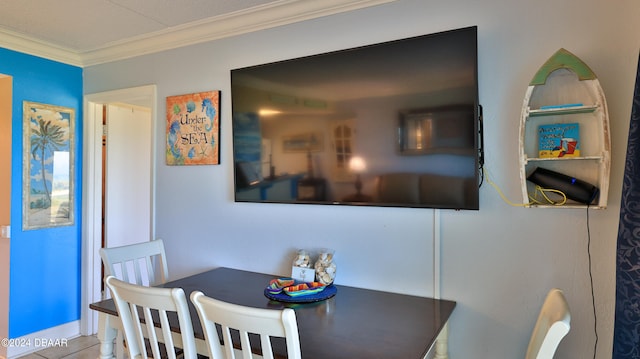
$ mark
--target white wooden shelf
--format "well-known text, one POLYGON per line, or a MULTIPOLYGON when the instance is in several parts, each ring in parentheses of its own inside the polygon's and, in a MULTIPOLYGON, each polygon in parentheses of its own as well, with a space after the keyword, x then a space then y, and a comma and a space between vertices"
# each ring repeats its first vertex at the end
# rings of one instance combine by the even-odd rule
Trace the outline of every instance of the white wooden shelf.
POLYGON ((580 106, 576 106, 552 108, 542 109, 527 109, 529 119, 530 118, 535 117, 547 116, 560 115, 565 115, 583 113, 589 113, 594 111, 599 108, 599 105, 584 105, 580 106))
POLYGON ((524 156, 526 157, 522 160, 528 163, 529 162, 534 162, 557 161, 581 161, 579 160, 588 161, 602 161, 606 158, 603 156, 583 156, 567 158, 551 158, 529 157, 524 156))

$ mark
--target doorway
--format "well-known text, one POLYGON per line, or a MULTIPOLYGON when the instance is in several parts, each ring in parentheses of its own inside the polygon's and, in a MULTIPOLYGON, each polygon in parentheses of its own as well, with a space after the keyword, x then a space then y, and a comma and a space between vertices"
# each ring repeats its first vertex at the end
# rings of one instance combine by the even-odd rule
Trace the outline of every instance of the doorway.
MULTIPOLYGON (((13 77, 0 74, 0 338, 9 338, 9 284, 10 262, 10 224, 11 196, 12 150, 12 89, 13 77)), ((7 357, 7 346, 0 346, 0 357, 7 357)))
POLYGON ((81 335, 91 335, 97 333, 97 314, 89 308, 89 304, 102 299, 102 265, 98 250, 103 246, 103 229, 107 247, 126 244, 125 236, 137 242, 154 238, 155 222, 154 204, 155 182, 153 174, 155 173, 155 140, 154 131, 156 120, 156 85, 145 86, 86 95, 84 99, 83 198, 83 287, 81 325, 81 335), (126 213, 126 200, 130 198, 132 193, 148 192, 148 198, 136 202, 142 206, 136 209, 138 214, 142 213, 145 219, 135 234, 124 236, 122 228, 128 228, 125 218, 140 218, 126 213), (106 167, 103 171, 103 136, 106 136, 106 167), (106 115, 106 133, 102 125, 106 115), (105 223, 103 227, 103 204, 104 202, 105 223), (136 154, 137 160, 132 159, 131 154, 136 154), (134 177, 138 180, 135 184, 131 181, 134 177), (111 242, 110 235, 115 239, 111 242))

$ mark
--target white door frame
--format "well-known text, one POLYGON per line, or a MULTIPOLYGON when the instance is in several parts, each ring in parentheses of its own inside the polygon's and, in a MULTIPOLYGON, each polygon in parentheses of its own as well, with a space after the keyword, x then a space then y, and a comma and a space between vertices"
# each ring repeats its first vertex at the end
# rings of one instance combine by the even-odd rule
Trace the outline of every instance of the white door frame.
POLYGON ((151 189, 151 236, 155 239, 155 174, 156 150, 155 132, 157 121, 157 93, 155 84, 138 87, 84 95, 83 167, 82 214, 82 287, 80 331, 82 335, 91 335, 97 333, 97 314, 89 308, 89 304, 102 299, 101 286, 101 260, 98 252, 100 248, 102 233, 102 137, 103 133, 102 118, 102 105, 113 103, 119 103, 150 108, 151 112, 151 156, 152 160, 151 167, 152 178, 151 189))

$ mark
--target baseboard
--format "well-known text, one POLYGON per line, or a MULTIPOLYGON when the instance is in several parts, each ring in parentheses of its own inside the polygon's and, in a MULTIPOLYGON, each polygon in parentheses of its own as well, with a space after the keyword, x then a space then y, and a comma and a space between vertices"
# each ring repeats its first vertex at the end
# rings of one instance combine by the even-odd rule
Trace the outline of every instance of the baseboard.
POLYGON ((50 347, 55 346, 67 346, 67 341, 80 335, 80 321, 78 320, 23 336, 18 338, 12 338, 8 344, 16 344, 7 346, 7 358, 12 359, 50 347))

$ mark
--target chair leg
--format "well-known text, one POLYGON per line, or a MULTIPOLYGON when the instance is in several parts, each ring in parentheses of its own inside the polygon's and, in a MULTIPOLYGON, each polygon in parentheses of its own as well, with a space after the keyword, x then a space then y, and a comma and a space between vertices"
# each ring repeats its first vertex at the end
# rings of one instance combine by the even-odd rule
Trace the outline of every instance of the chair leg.
POLYGON ((125 343, 123 335, 123 332, 119 329, 116 336, 116 342, 115 358, 118 359, 124 359, 124 353, 125 343))

